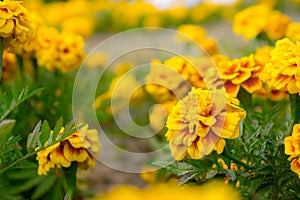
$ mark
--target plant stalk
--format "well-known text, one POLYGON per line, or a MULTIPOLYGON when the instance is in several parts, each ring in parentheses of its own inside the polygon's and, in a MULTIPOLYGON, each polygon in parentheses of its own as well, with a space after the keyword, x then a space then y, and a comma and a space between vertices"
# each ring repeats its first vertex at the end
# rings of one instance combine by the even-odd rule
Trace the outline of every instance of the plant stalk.
POLYGON ((297 94, 289 94, 290 107, 291 113, 291 118, 292 124, 293 126, 298 123, 300 123, 300 96, 297 92, 297 94))
POLYGON ((63 168, 64 174, 65 172, 65 177, 67 185, 67 192, 68 200, 73 200, 75 196, 76 188, 76 175, 78 163, 76 162, 72 162, 70 167, 66 168, 63 168))

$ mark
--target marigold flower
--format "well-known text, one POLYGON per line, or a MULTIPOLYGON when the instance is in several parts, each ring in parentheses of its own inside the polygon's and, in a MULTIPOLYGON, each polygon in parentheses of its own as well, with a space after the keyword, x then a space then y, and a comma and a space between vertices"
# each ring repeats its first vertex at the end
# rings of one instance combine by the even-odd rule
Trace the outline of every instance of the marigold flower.
POLYGON ((41 27, 37 34, 36 56, 39 65, 44 67, 51 71, 55 70, 55 69, 59 70, 64 73, 71 72, 79 68, 82 61, 83 61, 85 54, 83 49, 84 45, 84 39, 80 36, 72 33, 66 32, 58 33, 56 29, 47 27, 41 27))
POLYGON ((285 36, 290 39, 295 41, 300 40, 300 23, 296 23, 292 22, 293 23, 289 23, 286 31, 285 36))
POLYGON ((145 88, 147 92, 151 94, 157 101, 161 102, 170 101, 183 98, 190 91, 191 87, 207 88, 207 84, 211 84, 213 82, 218 79, 217 72, 215 69, 211 60, 207 58, 198 58, 187 56, 185 58, 178 56, 176 56, 166 60, 162 63, 158 60, 153 60, 150 67, 150 73, 146 77, 146 84, 145 88), (202 73, 205 75, 205 79, 204 79, 200 73, 202 73), (198 66, 201 69, 197 69, 198 66))
POLYGON ((166 135, 172 155, 177 160, 181 160, 186 156, 195 159, 199 159, 206 155, 210 154, 213 149, 217 151, 218 155, 222 153, 226 143, 224 139, 234 139, 239 136, 240 128, 240 121, 245 118, 246 112, 238 106, 239 102, 237 99, 228 95, 226 97, 226 108, 220 108, 220 105, 216 102, 212 102, 212 100, 208 90, 197 89, 193 88, 186 97, 178 102, 173 108, 167 120, 166 126, 168 129, 166 135), (224 126, 221 125, 223 118, 224 120, 224 126))
POLYGON ((259 76, 261 70, 261 66, 257 65, 252 54, 249 56, 243 57, 230 60, 226 56, 224 57, 218 56, 214 59, 219 70, 222 78, 224 82, 224 86, 227 92, 232 96, 236 97, 238 93, 241 86, 248 92, 252 93, 258 90, 262 87, 262 83, 259 76))
POLYGON ((300 51, 300 46, 298 42, 296 44, 287 38, 285 38, 276 42, 275 49, 271 53, 271 62, 267 63, 265 67, 260 75, 261 80, 265 82, 271 88, 279 90, 284 88, 288 88, 287 89, 290 94, 300 93, 300 78, 299 74, 300 72, 298 55, 300 51))
POLYGON ((217 53, 218 51, 218 47, 215 39, 213 38, 206 38, 206 33, 205 29, 199 26, 189 24, 185 24, 180 26, 179 25, 178 32, 181 33, 176 35, 178 39, 188 43, 190 44, 194 44, 192 40, 193 40, 206 51, 209 55, 213 55, 217 53), (184 34, 187 37, 183 37, 184 34))
POLYGON ((268 17, 268 20, 266 26, 264 27, 264 31, 267 35, 269 39, 274 40, 280 39, 284 37, 288 26, 290 22, 290 18, 288 16, 284 15, 278 11, 272 11, 268 17))
MULTIPOLYGON (((38 169, 38 175, 46 175, 50 168, 54 168, 69 167, 73 161, 78 162, 78 167, 85 170, 91 167, 95 167, 95 161, 92 154, 96 154, 100 152, 101 148, 100 144, 97 130, 93 129, 88 129, 88 125, 86 125, 74 133, 62 141, 57 143, 42 150, 38 152, 36 158, 38 161, 39 166, 38 169)), ((64 130, 63 127, 59 134, 63 133, 64 130)))
POLYGON ((4 82, 10 81, 16 76, 17 72, 17 64, 16 55, 8 52, 6 51, 4 51, 2 57, 2 78, 4 82))
POLYGON ((29 22, 30 15, 28 11, 25 7, 22 6, 22 2, 18 1, 3 0, 5 1, 1 2, 0 3, 0 37, 2 37, 4 41, 5 47, 9 49, 13 52, 28 41, 32 36, 32 28, 29 22))
POLYGON ((261 4, 257 5, 251 6, 241 11, 235 15, 233 22, 233 29, 236 34, 244 35, 245 39, 251 39, 256 37, 259 33, 263 31, 264 27, 267 25, 268 21, 268 16, 270 15, 271 11, 271 7, 268 6, 264 4, 261 4))

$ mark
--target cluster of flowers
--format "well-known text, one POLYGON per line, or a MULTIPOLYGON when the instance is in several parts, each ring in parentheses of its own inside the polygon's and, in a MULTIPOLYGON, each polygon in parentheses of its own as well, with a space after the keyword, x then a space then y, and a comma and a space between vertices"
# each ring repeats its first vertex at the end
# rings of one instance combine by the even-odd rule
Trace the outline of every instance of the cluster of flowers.
POLYGON ((63 30, 73 31, 85 37, 91 36, 94 31, 119 31, 137 27, 170 27, 184 23, 188 21, 194 23, 198 23, 206 20, 213 16, 214 17, 218 16, 221 18, 232 18, 233 14, 237 9, 239 2, 235 4, 231 5, 214 4, 209 2, 202 2, 190 8, 188 8, 181 4, 165 9, 159 9, 152 4, 144 1, 114 1, 104 0, 100 2, 96 0, 88 1, 81 0, 63 1, 56 1, 46 4, 41 0, 35 1, 25 1, 26 5, 44 17, 46 23, 52 26, 62 27, 63 30))
POLYGON ((64 73, 70 72, 76 70, 80 65, 85 56, 83 49, 84 45, 84 41, 83 37, 73 33, 65 31, 59 32, 54 27, 50 27, 45 24, 40 16, 35 13, 29 11, 24 7, 20 1, 14 1, 6 0, 0 3, 1 16, 0 37, 3 39, 4 45, 3 65, 4 71, 8 71, 12 68, 16 68, 16 55, 28 60, 33 59, 37 60, 38 65, 46 68, 51 71, 58 70, 64 73))
POLYGON ((298 40, 299 36, 300 24, 298 23, 292 22, 289 16, 287 16, 276 10, 273 10, 272 7, 266 4, 257 4, 259 5, 254 5, 247 8, 236 14, 233 21, 233 29, 236 34, 241 34, 247 39, 251 39, 255 38, 259 35, 265 35, 271 40, 276 40, 281 39, 287 37, 293 40, 298 40))

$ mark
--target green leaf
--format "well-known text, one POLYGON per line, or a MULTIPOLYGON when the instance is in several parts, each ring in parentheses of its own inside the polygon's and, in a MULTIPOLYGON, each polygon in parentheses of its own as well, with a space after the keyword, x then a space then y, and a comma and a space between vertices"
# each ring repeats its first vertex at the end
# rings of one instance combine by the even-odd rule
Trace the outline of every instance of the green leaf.
POLYGON ((16 122, 15 120, 3 120, 0 124, 0 140, 4 139, 9 134, 13 128, 16 122))
POLYGON ((50 136, 50 132, 51 130, 49 126, 49 123, 45 120, 42 125, 41 132, 39 137, 40 145, 38 146, 43 147, 44 147, 45 144, 47 140, 48 140, 50 136))
POLYGON ((33 132, 28 135, 27 144, 27 148, 28 150, 31 149, 35 148, 37 146, 38 140, 40 133, 41 125, 41 121, 39 121, 35 127, 33 131, 33 132))
POLYGON ((63 125, 63 118, 62 117, 56 122, 52 135, 52 141, 56 141, 57 140, 57 136, 61 129, 63 125))
POLYGON ((49 176, 45 177, 45 178, 36 188, 31 198, 34 199, 38 199, 44 195, 47 191, 49 191, 54 184, 56 179, 56 176, 54 175, 49 176))
POLYGON ((10 170, 6 172, 6 177, 9 179, 14 180, 18 181, 17 180, 21 181, 22 179, 24 182, 24 179, 29 179, 37 175, 36 169, 32 169, 32 168, 30 169, 10 170))
POLYGON ((29 181, 26 181, 21 184, 11 186, 8 191, 11 194, 18 194, 22 192, 26 191, 34 187, 40 183, 44 178, 43 176, 37 176, 33 178, 28 180, 29 181))

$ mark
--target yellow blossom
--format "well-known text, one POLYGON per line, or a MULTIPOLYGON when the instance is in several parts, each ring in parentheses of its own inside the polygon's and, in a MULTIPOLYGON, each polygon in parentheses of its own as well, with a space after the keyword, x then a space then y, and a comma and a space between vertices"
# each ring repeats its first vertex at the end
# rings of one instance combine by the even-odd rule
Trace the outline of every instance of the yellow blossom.
POLYGON ((292 22, 293 23, 289 23, 289 24, 286 31, 285 36, 290 39, 295 41, 300 40, 300 23, 296 23, 292 22))
POLYGON ((8 82, 12 80, 16 76, 17 72, 17 64, 16 55, 8 52, 6 51, 4 51, 2 57, 2 77, 1 77, 3 81, 8 82))
POLYGON ((93 199, 95 200, 120 200, 118 199, 127 200, 138 200, 142 199, 147 200, 162 200, 166 199, 179 200, 185 199, 192 200, 224 200, 228 199, 235 200, 241 199, 240 195, 234 188, 219 181, 211 181, 213 182, 206 183, 199 186, 193 185, 187 185, 179 186, 175 183, 162 183, 151 185, 150 187, 143 189, 139 189, 131 186, 123 185, 118 186, 114 188, 109 192, 98 196, 93 199))
MULTIPOLYGON (((95 167, 95 161, 93 155, 99 153, 101 149, 101 145, 100 144, 97 130, 93 129, 88 129, 88 125, 86 125, 62 141, 57 143, 42 150, 38 152, 36 158, 38 161, 39 166, 38 169, 38 175, 46 175, 50 168, 54 168, 69 167, 73 161, 78 162, 78 167, 85 170, 91 167, 95 167)), ((63 133, 64 129, 62 128, 59 134, 60 135, 63 133)))
POLYGON ((285 149, 285 154, 290 155, 289 160, 292 160, 291 165, 291 170, 296 173, 297 173, 300 179, 300 162, 299 158, 300 154, 300 124, 295 124, 293 128, 292 135, 287 137, 284 139, 285 149))
POLYGON ((284 15, 278 11, 272 11, 268 17, 268 20, 266 26, 264 27, 264 31, 267 35, 269 39, 274 40, 280 39, 284 37, 288 26, 290 22, 290 18, 288 16, 284 15))
POLYGON ((167 120, 166 126, 168 129, 166 135, 172 155, 177 160, 181 160, 186 156, 195 159, 199 159, 206 155, 210 154, 212 150, 216 150, 218 154, 221 154, 226 143, 225 142, 224 138, 229 139, 234 139, 239 136, 240 128, 240 121, 245 118, 246 112, 238 106, 239 103, 237 99, 226 95, 226 108, 220 108, 220 105, 216 102, 212 102, 210 94, 208 90, 197 89, 193 88, 186 97, 178 102, 173 108, 167 120), (224 119, 224 124, 222 124, 222 119, 224 119))
POLYGON ((268 22, 268 15, 269 17, 272 8, 264 4, 260 4, 258 5, 254 5, 247 8, 241 11, 235 15, 233 22, 233 29, 235 33, 240 35, 244 35, 245 39, 250 39, 254 38, 260 33, 261 33, 268 22))
POLYGON ((287 89, 290 94, 300 93, 300 78, 299 74, 300 72, 298 55, 300 51, 300 44, 297 42, 296 44, 291 41, 287 38, 285 38, 276 42, 275 49, 271 53, 271 62, 267 63, 265 67, 260 75, 261 80, 265 82, 269 87, 279 90, 285 88, 287 89))
POLYGON ((79 68, 82 61, 83 61, 85 54, 83 50, 84 44, 84 40, 81 36, 71 33, 67 32, 63 32, 59 33, 56 29, 47 27, 41 27, 37 33, 36 57, 39 65, 44 67, 51 71, 55 70, 59 70, 64 73, 71 72, 79 68))
POLYGON ((32 36, 32 29, 31 25, 29 21, 30 15, 29 11, 24 7, 22 6, 22 2, 18 1, 5 0, 2 2, 0 2, 0 37, 2 37, 4 41, 5 48, 9 49, 13 52, 20 47, 26 43, 32 36))

